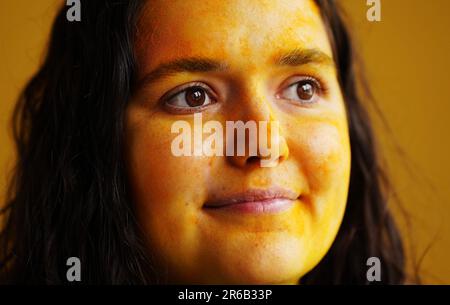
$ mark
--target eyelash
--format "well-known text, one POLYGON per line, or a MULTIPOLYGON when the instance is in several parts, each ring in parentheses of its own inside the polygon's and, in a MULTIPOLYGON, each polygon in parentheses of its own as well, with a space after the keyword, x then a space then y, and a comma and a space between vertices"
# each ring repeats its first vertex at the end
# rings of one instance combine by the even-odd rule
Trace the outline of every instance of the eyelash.
POLYGON ((308 80, 314 82, 317 86, 321 95, 326 95, 328 91, 328 88, 323 81, 319 78, 312 76, 304 76, 304 78, 299 81, 297 81, 297 83, 304 80, 308 80))

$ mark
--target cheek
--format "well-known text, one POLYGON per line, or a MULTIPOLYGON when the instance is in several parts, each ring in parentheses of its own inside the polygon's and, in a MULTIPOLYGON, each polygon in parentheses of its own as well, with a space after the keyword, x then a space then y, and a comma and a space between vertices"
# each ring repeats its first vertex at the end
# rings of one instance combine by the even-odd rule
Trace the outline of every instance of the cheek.
POLYGON ((344 123, 335 125, 327 123, 314 123, 305 128, 297 128, 297 133, 290 150, 307 182, 308 189, 303 199, 309 210, 310 219, 308 240, 310 249, 310 262, 316 263, 326 254, 336 235, 342 221, 346 205, 350 172, 350 147, 347 129, 344 123))
POLYGON ((176 135, 170 132, 171 122, 166 122, 154 118, 129 133, 128 149, 129 153, 129 172, 135 188, 135 193, 144 196, 146 200, 137 200, 156 207, 164 204, 164 208, 170 208, 169 204, 181 205, 189 205, 198 201, 202 196, 203 189, 198 187, 202 185, 205 178, 203 171, 208 160, 204 158, 188 157, 175 157, 171 151, 171 144, 173 139, 176 135))
POLYGON ((319 218, 328 210, 342 210, 345 206, 345 199, 347 194, 350 169, 350 149, 347 129, 328 124, 322 124, 318 123, 304 129, 296 134, 296 140, 293 146, 293 153, 303 172, 307 181, 308 189, 307 196, 310 202, 315 202, 311 207, 314 215, 319 218))
POLYGON ((194 249, 198 218, 198 210, 205 197, 205 181, 207 164, 209 160, 205 158, 189 157, 176 157, 172 155, 171 148, 172 139, 177 135, 170 133, 171 123, 154 117, 150 120, 144 119, 141 124, 134 124, 135 128, 129 128, 127 136, 128 166, 128 174, 138 220, 145 230, 149 245, 157 259, 172 261, 189 266, 189 262, 183 262, 183 258, 179 257, 179 249, 182 248, 186 257, 195 257, 194 249))
POLYGON ((326 190, 336 182, 334 177, 342 175, 346 163, 347 142, 345 139, 345 135, 333 126, 320 126, 313 128, 306 142, 303 150, 306 168, 306 174, 310 183, 311 191, 316 192, 326 190))

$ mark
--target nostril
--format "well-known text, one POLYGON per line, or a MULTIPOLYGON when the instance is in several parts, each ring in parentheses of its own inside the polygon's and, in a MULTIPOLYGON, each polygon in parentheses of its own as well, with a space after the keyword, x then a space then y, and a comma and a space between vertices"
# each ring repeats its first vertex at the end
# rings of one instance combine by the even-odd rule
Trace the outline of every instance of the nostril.
MULTIPOLYGON (((248 158, 247 157, 246 164, 248 165, 255 164, 259 164, 261 160, 262 159, 258 156, 252 156, 248 158)), ((282 162, 286 159, 285 158, 284 156, 280 156, 278 159, 278 163, 282 162)))
POLYGON ((260 159, 258 156, 254 156, 247 158, 246 163, 248 164, 252 164, 259 163, 260 159))

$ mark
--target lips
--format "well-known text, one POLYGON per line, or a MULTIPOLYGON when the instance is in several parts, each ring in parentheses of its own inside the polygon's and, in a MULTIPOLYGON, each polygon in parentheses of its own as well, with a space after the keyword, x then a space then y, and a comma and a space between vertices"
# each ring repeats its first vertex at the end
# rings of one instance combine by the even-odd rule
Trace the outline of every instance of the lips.
POLYGON ((206 203, 203 208, 220 211, 230 211, 248 213, 274 213, 283 211, 289 209, 295 202, 298 199, 299 195, 292 191, 282 188, 271 188, 267 189, 254 189, 248 190, 242 193, 227 195, 206 203))

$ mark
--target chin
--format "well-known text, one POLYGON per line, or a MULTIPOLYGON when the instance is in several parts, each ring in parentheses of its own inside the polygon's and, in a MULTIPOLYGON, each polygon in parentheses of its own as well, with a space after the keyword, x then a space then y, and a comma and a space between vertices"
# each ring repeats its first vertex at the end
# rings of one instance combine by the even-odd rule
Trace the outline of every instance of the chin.
POLYGON ((274 262, 272 264, 269 261, 267 264, 256 266, 251 264, 239 270, 239 272, 226 275, 223 284, 246 284, 255 285, 298 284, 301 277, 304 274, 302 266, 297 263, 283 262, 284 263, 274 262))
POLYGON ((300 279, 309 269, 310 265, 304 251, 300 251, 299 245, 294 243, 288 244, 274 244, 268 246, 266 245, 262 248, 254 247, 252 250, 248 249, 244 250, 237 257, 233 257, 222 269, 223 273, 223 284, 229 284, 298 284, 300 279), (241 255, 246 253, 248 255, 241 255))

